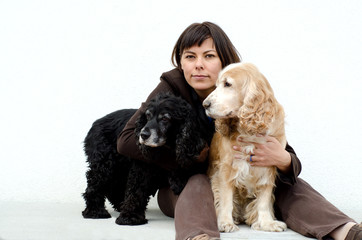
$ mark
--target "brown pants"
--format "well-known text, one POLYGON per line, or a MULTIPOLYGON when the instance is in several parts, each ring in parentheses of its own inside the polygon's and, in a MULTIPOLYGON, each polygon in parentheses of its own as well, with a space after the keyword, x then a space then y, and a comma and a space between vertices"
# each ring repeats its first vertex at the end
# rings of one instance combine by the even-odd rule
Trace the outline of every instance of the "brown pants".
MULTIPOLYGON (((355 221, 344 214, 329 202, 302 179, 298 178, 297 182, 294 186, 282 185, 277 187, 275 193, 275 206, 276 216, 287 224, 289 228, 305 236, 321 239, 338 227, 348 222, 355 221)), ((175 219, 176 240, 184 240, 190 237, 205 233, 212 237, 221 237, 217 225, 217 220, 213 202, 213 195, 209 179, 206 175, 199 174, 191 177, 181 194, 177 196, 168 188, 160 189, 158 195, 158 203, 161 210, 164 214, 175 219)))

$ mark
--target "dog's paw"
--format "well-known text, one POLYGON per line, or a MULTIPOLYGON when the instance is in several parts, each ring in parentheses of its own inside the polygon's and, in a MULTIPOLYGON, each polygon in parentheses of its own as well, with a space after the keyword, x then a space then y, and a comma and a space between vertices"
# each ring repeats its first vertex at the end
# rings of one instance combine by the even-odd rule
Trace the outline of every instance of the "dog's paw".
POLYGON ((264 222, 258 221, 252 224, 251 227, 252 229, 256 230, 274 232, 281 232, 287 229, 287 225, 283 222, 275 220, 274 221, 270 221, 264 222))
POLYGON ((123 214, 121 213, 119 217, 115 220, 116 224, 121 225, 140 225, 145 224, 148 222, 144 214, 131 213, 123 214))
POLYGON ((238 225, 244 222, 242 219, 237 218, 233 218, 234 224, 237 225, 238 225))
POLYGON ((220 222, 219 224, 218 222, 218 227, 220 232, 233 232, 238 230, 239 229, 238 226, 233 223, 225 222, 220 222))
POLYGON ((83 217, 86 218, 98 219, 107 218, 111 218, 111 216, 104 208, 98 209, 92 209, 86 208, 82 213, 83 217))

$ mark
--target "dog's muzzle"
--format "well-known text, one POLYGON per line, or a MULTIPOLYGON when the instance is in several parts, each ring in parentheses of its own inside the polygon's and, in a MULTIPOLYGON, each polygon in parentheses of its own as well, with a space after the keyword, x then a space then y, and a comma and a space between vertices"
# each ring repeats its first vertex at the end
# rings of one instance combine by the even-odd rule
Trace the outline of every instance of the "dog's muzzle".
POLYGON ((148 128, 144 129, 143 129, 140 134, 140 136, 143 141, 147 140, 151 135, 151 133, 148 128))
POLYGON ((147 127, 143 129, 142 129, 140 133, 139 139, 139 143, 150 147, 158 147, 163 145, 166 143, 166 139, 162 137, 158 136, 157 132, 154 130, 147 127))

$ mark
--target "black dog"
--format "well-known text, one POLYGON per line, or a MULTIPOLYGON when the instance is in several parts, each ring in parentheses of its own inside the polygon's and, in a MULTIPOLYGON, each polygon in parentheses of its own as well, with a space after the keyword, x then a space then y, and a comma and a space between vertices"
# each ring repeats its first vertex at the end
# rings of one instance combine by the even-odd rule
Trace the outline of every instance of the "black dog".
POLYGON ((125 109, 114 112, 94 122, 84 141, 84 148, 89 168, 86 174, 87 180, 87 188, 83 194, 86 204, 86 208, 82 213, 84 218, 111 218, 105 207, 105 197, 120 214, 116 221, 117 224, 126 225, 146 224, 145 212, 150 196, 155 194, 160 187, 169 184, 175 194, 179 194, 184 187, 189 177, 205 168, 205 164, 197 163, 196 160, 207 143, 199 134, 200 125, 190 105, 184 99, 168 94, 161 94, 149 102, 146 111, 137 119, 135 133, 138 144, 143 155, 150 160, 159 158, 165 149, 172 153, 178 166, 174 171, 167 171, 153 164, 150 164, 118 154, 116 145, 118 135, 122 130, 127 122, 137 110, 133 109, 125 109))

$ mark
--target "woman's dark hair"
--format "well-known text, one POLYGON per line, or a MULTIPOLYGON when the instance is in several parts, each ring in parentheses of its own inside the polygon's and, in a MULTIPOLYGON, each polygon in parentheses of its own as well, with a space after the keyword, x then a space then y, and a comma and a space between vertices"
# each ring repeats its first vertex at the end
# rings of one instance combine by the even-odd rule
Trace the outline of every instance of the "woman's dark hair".
POLYGON ((181 69, 181 57, 183 52, 188 49, 197 44, 199 47, 207 38, 212 38, 217 52, 222 64, 223 68, 232 63, 238 62, 242 61, 240 55, 228 37, 222 29, 217 25, 213 23, 209 22, 204 22, 202 23, 196 23, 192 24, 188 27, 183 32, 176 43, 172 53, 172 64, 177 68, 181 69))

